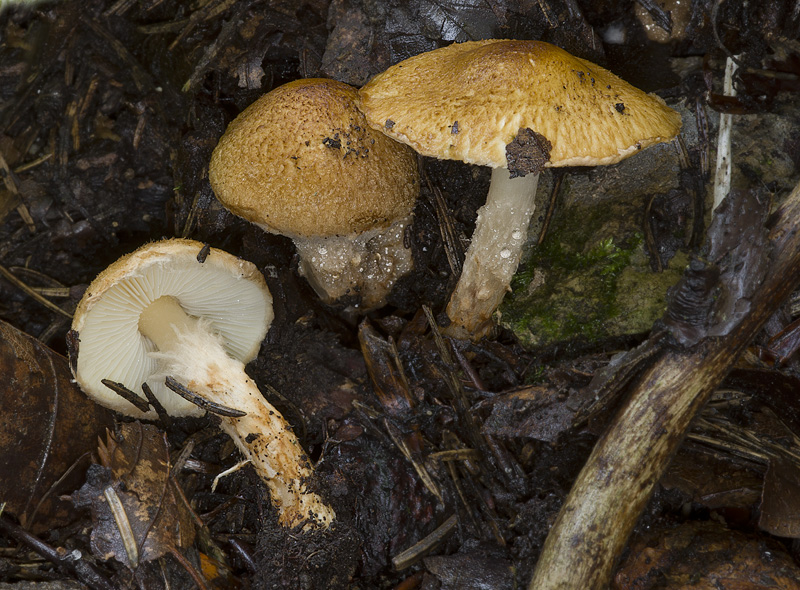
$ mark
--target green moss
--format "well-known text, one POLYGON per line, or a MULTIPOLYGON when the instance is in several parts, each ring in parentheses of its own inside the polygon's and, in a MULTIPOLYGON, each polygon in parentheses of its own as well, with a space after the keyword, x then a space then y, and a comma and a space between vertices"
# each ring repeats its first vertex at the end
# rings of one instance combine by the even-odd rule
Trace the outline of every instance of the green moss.
POLYGON ((544 365, 540 365, 533 369, 528 370, 525 380, 525 385, 531 386, 540 384, 544 382, 546 378, 546 370, 544 365))
POLYGON ((581 337, 593 340, 603 335, 603 322, 616 314, 617 279, 622 270, 629 264, 632 252, 642 243, 641 235, 626 249, 621 249, 610 237, 602 241, 585 253, 571 251, 558 242, 550 242, 535 252, 528 262, 527 269, 517 275, 512 283, 512 289, 516 292, 525 291, 533 278, 533 269, 547 269, 547 283, 539 289, 534 301, 529 300, 522 306, 504 305, 503 315, 504 321, 528 325, 535 321, 540 338, 548 341, 581 337), (553 298, 577 298, 584 299, 576 302, 572 310, 553 304, 553 298))
POLYGON ((573 218, 564 220, 559 227, 554 227, 545 243, 533 250, 512 282, 513 293, 507 297, 500 309, 501 323, 515 332, 524 345, 537 346, 579 339, 589 342, 616 335, 646 332, 664 311, 666 289, 678 279, 685 263, 678 256, 664 273, 655 273, 650 270, 642 234, 637 231, 621 232, 622 238, 607 237, 592 241, 597 231, 607 231, 610 212, 606 209, 604 218, 596 219, 586 211, 576 212, 573 218))

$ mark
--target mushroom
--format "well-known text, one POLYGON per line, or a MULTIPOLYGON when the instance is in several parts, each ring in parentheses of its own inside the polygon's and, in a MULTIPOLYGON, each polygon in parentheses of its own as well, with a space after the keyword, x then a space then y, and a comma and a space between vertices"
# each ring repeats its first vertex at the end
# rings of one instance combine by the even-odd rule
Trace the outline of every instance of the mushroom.
POLYGON ((329 79, 302 79, 280 86, 252 103, 230 124, 214 150, 209 167, 209 180, 218 199, 227 209, 271 232, 287 236, 295 242, 300 258, 300 270, 324 302, 331 303, 347 295, 359 295, 361 310, 380 307, 396 281, 412 269, 412 254, 403 244, 404 231, 410 222, 419 187, 415 154, 407 147, 370 128, 355 104, 357 90, 345 84, 329 79))
POLYGON ((480 209, 461 275, 446 309, 452 323, 447 330, 451 336, 479 338, 491 328, 491 316, 504 297, 520 259, 533 209, 539 171, 544 166, 587 166, 613 164, 653 144, 675 138, 681 126, 680 116, 658 97, 640 91, 604 69, 552 45, 540 41, 488 40, 455 44, 410 58, 376 76, 360 90, 359 104, 370 125, 427 156, 493 167, 486 204, 480 209))
POLYGON ((268 403, 244 370, 244 364, 255 357, 273 318, 272 299, 262 275, 253 264, 211 247, 205 259, 198 256, 204 245, 191 240, 173 239, 148 244, 114 262, 91 283, 74 313, 71 342, 77 342, 70 354, 75 379, 87 395, 100 404, 134 418, 155 418, 154 410, 145 411, 119 396, 102 382, 113 382, 144 399, 142 391, 148 386, 158 401, 171 416, 196 416, 204 410, 173 392, 198 396, 205 407, 221 408, 221 426, 252 465, 267 486, 281 523, 289 528, 297 525, 327 527, 336 516, 317 494, 307 490, 306 483, 313 471, 289 425, 278 411, 268 403))

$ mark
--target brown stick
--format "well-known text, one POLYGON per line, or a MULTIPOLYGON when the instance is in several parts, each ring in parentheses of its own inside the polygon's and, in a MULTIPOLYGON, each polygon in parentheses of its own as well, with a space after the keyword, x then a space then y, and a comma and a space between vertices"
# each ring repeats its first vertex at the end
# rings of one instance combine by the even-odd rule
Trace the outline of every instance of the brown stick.
POLYGON ((767 319, 796 287, 800 276, 800 184, 773 216, 770 234, 771 258, 768 271, 762 283, 753 294, 751 310, 730 332, 717 338, 707 338, 689 349, 668 351, 643 374, 635 390, 609 429, 598 442, 567 498, 547 539, 528 590, 578 589, 587 590, 607 588, 616 560, 626 544, 628 537, 674 453, 680 444, 693 418, 767 319))

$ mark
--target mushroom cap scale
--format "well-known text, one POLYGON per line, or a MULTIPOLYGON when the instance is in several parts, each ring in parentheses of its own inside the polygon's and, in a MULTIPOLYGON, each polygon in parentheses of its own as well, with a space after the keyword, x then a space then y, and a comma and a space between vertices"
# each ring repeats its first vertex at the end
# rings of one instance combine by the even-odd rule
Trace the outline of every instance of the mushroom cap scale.
POLYGON ((411 212, 419 191, 415 156, 411 150, 371 128, 355 105, 357 90, 338 81, 323 79, 302 79, 277 87, 246 108, 229 126, 213 152, 209 168, 209 180, 218 199, 234 213, 272 232, 295 238, 325 237, 354 235, 375 228, 385 228, 411 212))
POLYGON ((603 68, 545 42, 525 40, 485 40, 459 43, 409 58, 378 75, 360 90, 359 104, 370 124, 426 156, 458 160, 496 168, 507 167, 506 148, 520 130, 528 128, 544 136, 552 145, 548 166, 599 165, 615 163, 650 145, 674 138, 680 130, 681 118, 659 97, 639 90, 603 68))
MULTIPOLYGON (((97 402, 127 415, 142 417, 142 413, 102 384, 101 379, 108 379, 121 383, 131 391, 141 393, 141 387, 158 369, 158 362, 150 354, 157 349, 138 329, 139 316, 150 303, 164 296, 174 296, 186 313, 205 322, 212 332, 218 334, 227 354, 245 363, 256 356, 273 318, 272 299, 262 275, 253 264, 213 248, 202 264, 196 258, 204 244, 190 240, 174 239, 148 244, 121 258, 106 269, 89 286, 74 315, 73 326, 80 340, 75 372, 76 379, 85 392, 97 402)), ((202 410, 168 390, 162 377, 148 382, 157 398, 172 416, 201 415, 202 410)))

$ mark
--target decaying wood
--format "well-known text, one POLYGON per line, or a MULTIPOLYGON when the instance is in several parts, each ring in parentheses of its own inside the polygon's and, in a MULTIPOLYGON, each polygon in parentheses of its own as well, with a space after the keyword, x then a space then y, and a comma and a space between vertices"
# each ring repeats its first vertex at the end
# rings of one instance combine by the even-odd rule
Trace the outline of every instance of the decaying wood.
MULTIPOLYGON (((800 279, 800 232, 797 221, 800 216, 800 184, 771 218, 766 251, 770 254, 760 285, 750 264, 731 265, 728 282, 748 311, 733 320, 731 312, 704 325, 704 317, 692 318, 672 333, 683 343, 668 350, 644 373, 615 420, 598 442, 570 492, 545 543, 529 587, 536 590, 576 588, 599 589, 607 586, 617 559, 646 503, 696 414, 764 323, 796 287, 800 279), (753 279, 752 294, 741 293, 742 279, 753 279)), ((704 315, 706 322, 712 313, 711 309, 704 315)), ((730 231, 716 228, 721 235, 730 231)), ((706 293, 710 297, 712 290, 710 285, 706 293)))

